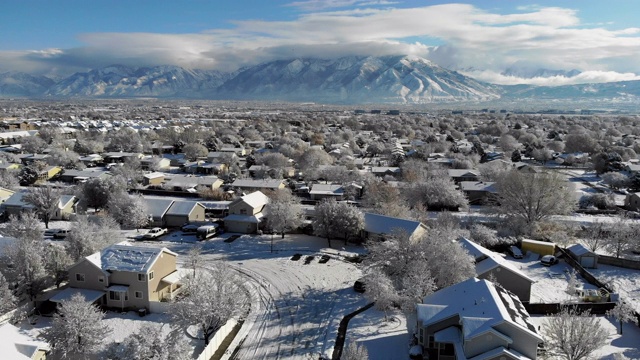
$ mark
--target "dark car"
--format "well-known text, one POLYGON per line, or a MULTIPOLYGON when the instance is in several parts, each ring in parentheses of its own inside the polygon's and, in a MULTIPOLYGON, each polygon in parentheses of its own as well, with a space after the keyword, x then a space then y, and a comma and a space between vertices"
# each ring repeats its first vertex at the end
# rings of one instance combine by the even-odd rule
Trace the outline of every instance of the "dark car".
POLYGON ((331 258, 329 255, 322 255, 320 258, 319 263, 323 264, 328 262, 331 258))
POLYGON ((314 259, 314 256, 307 256, 305 259, 304 264, 307 265, 311 263, 314 259))
POLYGON ((523 254, 519 247, 514 246, 510 246, 508 250, 509 254, 514 258, 517 259, 521 259, 523 258, 523 254))
POLYGON ((301 259, 302 255, 302 254, 297 253, 293 255, 290 259, 290 260, 295 261, 297 261, 301 259))
POLYGON ((354 291, 361 293, 364 293, 366 290, 366 285, 363 279, 358 279, 360 280, 355 281, 354 286, 354 291))
POLYGON ((200 225, 192 224, 186 224, 180 228, 183 233, 196 233, 199 226, 200 225))

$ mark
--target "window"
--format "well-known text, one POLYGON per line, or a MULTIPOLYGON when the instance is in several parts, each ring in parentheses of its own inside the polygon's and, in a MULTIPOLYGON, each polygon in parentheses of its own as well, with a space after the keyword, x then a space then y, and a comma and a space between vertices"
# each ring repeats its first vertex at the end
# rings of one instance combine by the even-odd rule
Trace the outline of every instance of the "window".
POLYGON ((104 282, 104 277, 103 276, 99 276, 98 281, 102 283, 104 282))
POLYGON ((138 274, 138 280, 142 282, 146 281, 146 274, 138 274))
POLYGON ((85 275, 80 273, 76 273, 76 281, 83 282, 85 281, 85 275))
POLYGON ((120 301, 121 299, 121 294, 120 292, 110 291, 109 294, 109 299, 112 300, 120 301))
POLYGON ((143 293, 140 291, 135 291, 135 298, 142 299, 143 297, 143 293))
POLYGON ((149 280, 152 280, 154 277, 154 273, 155 272, 151 271, 148 276, 149 280))
POLYGON ((244 214, 243 215, 247 214, 247 210, 245 209, 240 209, 240 214, 244 214))

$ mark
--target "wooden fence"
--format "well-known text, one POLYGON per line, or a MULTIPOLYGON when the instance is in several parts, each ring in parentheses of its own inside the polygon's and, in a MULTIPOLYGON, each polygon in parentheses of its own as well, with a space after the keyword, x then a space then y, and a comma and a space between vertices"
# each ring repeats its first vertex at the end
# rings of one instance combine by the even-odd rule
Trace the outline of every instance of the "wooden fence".
POLYGON ((613 256, 598 255, 598 262, 601 264, 611 265, 631 269, 640 270, 640 261, 633 260, 621 258, 611 257, 613 256))
POLYGON ((197 360, 210 360, 216 352, 220 346, 226 338, 231 332, 237 324, 237 320, 233 319, 229 319, 220 329, 218 329, 214 336, 210 339, 209 343, 198 357, 197 360))

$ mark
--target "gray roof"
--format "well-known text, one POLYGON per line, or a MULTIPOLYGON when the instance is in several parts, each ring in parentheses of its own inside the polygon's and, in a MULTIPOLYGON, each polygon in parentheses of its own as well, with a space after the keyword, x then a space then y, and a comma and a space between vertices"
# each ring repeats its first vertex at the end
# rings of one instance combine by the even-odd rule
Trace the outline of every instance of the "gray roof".
POLYGON ((3 206, 22 207, 33 207, 33 205, 29 204, 23 200, 23 196, 27 193, 23 192, 17 192, 12 195, 2 204, 3 206))
POLYGON ((149 214, 155 219, 162 218, 172 204, 173 204, 174 200, 167 199, 147 198, 143 198, 144 202, 146 203, 149 214))
POLYGON ((189 215, 193 210, 197 206, 202 206, 198 201, 191 201, 185 200, 183 201, 174 201, 169 209, 166 213, 166 215, 189 215))
POLYGON ((588 249, 588 248, 581 244, 575 244, 571 246, 566 249, 576 256, 591 255, 595 255, 595 253, 588 249))
POLYGON ((107 171, 98 170, 94 171, 84 170, 79 170, 67 169, 69 170, 64 170, 63 174, 61 176, 67 177, 71 177, 73 178, 78 177, 95 178, 104 176, 105 175, 109 175, 107 171))
POLYGON ((279 188, 282 184, 283 180, 271 179, 260 180, 244 179, 237 179, 230 185, 234 187, 245 188, 279 188))
POLYGON ((405 231, 411 236, 422 224, 418 221, 398 218, 365 212, 364 215, 364 230, 369 233, 376 234, 391 234, 395 229, 405 231))
POLYGON ((495 182, 470 181, 461 181, 460 184, 460 189, 463 191, 482 191, 494 193, 498 193, 495 187, 495 182))

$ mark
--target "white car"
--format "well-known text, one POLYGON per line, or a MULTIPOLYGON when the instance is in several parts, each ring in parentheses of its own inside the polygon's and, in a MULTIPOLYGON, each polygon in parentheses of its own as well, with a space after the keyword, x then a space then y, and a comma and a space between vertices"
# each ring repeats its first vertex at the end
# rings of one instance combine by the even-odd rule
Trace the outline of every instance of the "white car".
POLYGON ((167 234, 167 229, 163 228, 155 227, 157 228, 153 228, 150 230, 145 234, 143 236, 144 239, 154 239, 166 234, 167 234))

